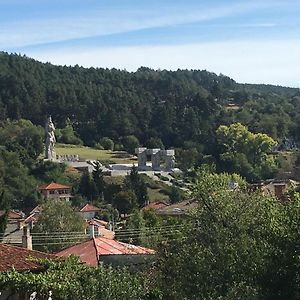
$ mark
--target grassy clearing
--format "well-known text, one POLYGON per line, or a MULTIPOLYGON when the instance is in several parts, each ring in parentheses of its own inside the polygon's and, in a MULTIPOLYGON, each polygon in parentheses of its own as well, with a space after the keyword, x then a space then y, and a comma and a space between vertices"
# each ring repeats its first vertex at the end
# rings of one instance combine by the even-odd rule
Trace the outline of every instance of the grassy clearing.
POLYGON ((160 189, 155 189, 147 188, 148 192, 149 200, 150 202, 161 201, 169 202, 169 196, 161 192, 160 189))
MULTIPOLYGON (((169 200, 169 196, 164 193, 163 191, 169 189, 169 187, 165 184, 161 182, 155 181, 151 178, 144 174, 142 175, 145 180, 147 185, 147 189, 150 202, 160 201, 164 201, 168 202, 169 200)), ((119 185, 122 184, 125 178, 124 176, 116 176, 112 177, 108 176, 105 176, 104 179, 107 184, 115 184, 119 185)))
POLYGON ((123 152, 121 152, 123 153, 106 150, 99 150, 92 148, 84 146, 74 145, 60 144, 56 144, 55 149, 57 154, 60 155, 79 155, 80 159, 83 160, 99 160, 103 162, 110 163, 124 163, 122 164, 136 163, 136 160, 129 157, 129 155, 123 152))

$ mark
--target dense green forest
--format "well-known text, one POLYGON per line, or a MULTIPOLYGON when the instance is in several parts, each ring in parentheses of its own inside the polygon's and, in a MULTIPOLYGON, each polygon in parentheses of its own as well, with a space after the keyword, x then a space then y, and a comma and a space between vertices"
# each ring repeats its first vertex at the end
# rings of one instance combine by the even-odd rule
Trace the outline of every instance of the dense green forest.
POLYGON ((157 71, 142 67, 135 72, 113 69, 92 68, 57 66, 41 63, 23 56, 0 53, 0 119, 29 119, 35 124, 44 125, 46 116, 51 114, 58 127, 64 127, 67 120, 71 121, 76 132, 86 145, 93 145, 103 137, 109 137, 116 141, 126 136, 133 135, 137 137, 141 144, 147 144, 150 138, 159 138, 166 147, 182 147, 184 143, 193 142, 207 146, 218 125, 239 122, 248 126, 251 131, 267 133, 277 140, 288 135, 298 140, 298 121, 300 117, 300 91, 297 89, 266 85, 242 85, 225 76, 199 70, 157 71))
MULTIPOLYGON (((276 141, 286 139, 296 147, 300 140, 300 89, 266 85, 239 84, 226 76, 198 70, 157 71, 143 67, 134 72, 128 72, 124 70, 111 69, 58 66, 38 62, 25 56, 4 53, 0 54, 0 120, 3 124, 9 120, 27 119, 37 126, 44 126, 47 115, 52 115, 57 129, 57 137, 62 142, 95 146, 101 146, 101 142, 109 140, 116 150, 124 149, 130 152, 138 145, 151 147, 176 148, 178 164, 183 170, 209 162, 215 163, 219 171, 240 172, 249 180, 253 181, 273 176, 277 162, 263 174, 259 170, 263 168, 244 151, 234 149, 239 156, 228 159, 228 155, 232 149, 226 148, 217 135, 217 129, 222 125, 229 126, 234 123, 246 126, 245 130, 254 134, 265 133, 276 141)), ((271 161, 263 156, 261 162, 266 166, 271 161)))

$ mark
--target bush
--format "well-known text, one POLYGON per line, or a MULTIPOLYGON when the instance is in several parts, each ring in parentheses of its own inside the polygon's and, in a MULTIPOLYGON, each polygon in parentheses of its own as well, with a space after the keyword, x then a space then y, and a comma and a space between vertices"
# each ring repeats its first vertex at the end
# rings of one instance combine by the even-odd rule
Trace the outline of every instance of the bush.
POLYGON ((104 148, 100 143, 96 143, 94 146, 95 149, 100 150, 104 150, 104 148))
POLYGON ((138 148, 139 146, 139 140, 133 135, 129 135, 131 136, 125 136, 123 139, 123 143, 125 150, 129 153, 134 154, 135 152, 135 148, 138 148))
POLYGON ((102 137, 104 138, 101 138, 99 142, 105 150, 113 150, 114 148, 114 143, 112 139, 111 141, 111 139, 107 137, 102 137))
POLYGON ((124 149, 124 148, 123 144, 117 143, 119 144, 115 144, 114 147, 114 151, 123 151, 124 149))

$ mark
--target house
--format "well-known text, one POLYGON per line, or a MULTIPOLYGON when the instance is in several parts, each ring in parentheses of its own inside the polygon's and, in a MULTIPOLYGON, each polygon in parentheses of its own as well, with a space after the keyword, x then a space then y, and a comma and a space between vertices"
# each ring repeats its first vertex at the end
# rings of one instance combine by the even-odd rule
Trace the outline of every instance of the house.
POLYGON ((64 200, 69 201, 71 197, 70 190, 71 188, 68 186, 57 183, 52 182, 49 184, 45 184, 39 187, 39 191, 42 193, 45 198, 45 199, 58 198, 64 200))
POLYGON ((95 267, 104 264, 104 265, 121 266, 128 266, 133 267, 140 266, 144 264, 149 262, 153 262, 155 256, 155 252, 154 250, 117 241, 101 237, 96 237, 89 240, 79 244, 74 245, 59 252, 55 254, 60 257, 65 256, 75 255, 80 257, 80 260, 90 266, 95 267))
POLYGON ((169 205, 169 204, 166 203, 162 201, 155 201, 157 202, 152 202, 142 208, 143 210, 154 209, 152 210, 157 210, 165 207, 169 205))
POLYGON ((93 218, 95 218, 96 213, 100 212, 101 210, 101 209, 91 204, 87 204, 83 206, 79 211, 80 214, 84 219, 89 220, 93 218))
POLYGON ((177 216, 182 216, 186 215, 189 211, 194 209, 198 207, 198 204, 196 200, 185 200, 174 204, 163 207, 156 210, 157 214, 161 215, 170 216, 174 216, 179 217, 177 216))
POLYGON ((99 220, 95 218, 88 220, 86 220, 89 230, 90 235, 93 236, 98 236, 110 239, 114 239, 115 235, 115 233, 112 229, 111 223, 101 220, 99 220))
MULTIPOLYGON (((4 272, 9 271, 13 269, 19 272, 29 271, 34 272, 39 272, 43 271, 45 267, 33 259, 55 259, 56 255, 44 253, 39 251, 31 250, 15 246, 0 243, 0 272, 4 272)), ((28 295, 18 294, 8 288, 2 287, 0 289, 0 299, 11 299, 15 300, 24 299, 29 299, 28 295)))
MULTIPOLYGON (((19 220, 24 218, 25 214, 23 212, 16 210, 9 210, 8 213, 8 221, 19 220)), ((4 210, 0 210, 0 216, 4 215, 5 213, 5 211, 4 210)))
POLYGON ((288 192, 289 188, 293 186, 298 190, 299 188, 299 183, 295 181, 291 180, 285 180, 269 179, 264 181, 263 181, 249 185, 249 191, 261 190, 264 194, 270 194, 275 196, 279 199, 282 200, 286 200, 286 193, 288 192))
MULTIPOLYGON (((2 242, 6 243, 10 243, 16 245, 22 245, 22 234, 23 234, 22 230, 20 230, 25 219, 25 215, 23 212, 15 210, 9 210, 6 228, 3 237, 2 242)), ((4 214, 6 212, 2 210, 0 212, 0 216, 4 214)))

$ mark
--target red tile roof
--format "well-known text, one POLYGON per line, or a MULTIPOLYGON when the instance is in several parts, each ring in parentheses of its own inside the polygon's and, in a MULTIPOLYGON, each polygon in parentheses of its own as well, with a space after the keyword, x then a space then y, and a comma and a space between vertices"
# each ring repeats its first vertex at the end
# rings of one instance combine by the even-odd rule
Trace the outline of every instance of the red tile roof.
POLYGON ((139 254, 155 254, 154 250, 143 247, 125 243, 114 240, 107 239, 98 237, 94 239, 94 240, 98 255, 114 255, 121 254, 119 255, 126 254, 134 254, 132 255, 139 254))
POLYGON ((154 202, 150 203, 144 207, 142 208, 145 210, 150 209, 154 209, 154 210, 166 207, 167 205, 168 207, 168 204, 164 202, 160 201, 156 201, 158 202, 154 202))
POLYGON ((70 247, 57 253, 56 256, 65 256, 76 255, 80 257, 81 261, 86 263, 91 266, 98 266, 98 256, 115 255, 128 255, 155 254, 154 250, 121 242, 101 237, 98 237, 87 241, 70 247))
POLYGON ((79 212, 96 212, 101 211, 101 209, 91 204, 87 204, 79 210, 81 211, 79 212))
MULTIPOLYGON (((10 220, 17 219, 23 219, 24 215, 20 212, 12 210, 9 210, 8 215, 8 219, 12 219, 10 220)), ((5 212, 4 210, 0 210, 0 216, 2 216, 5 212)))
POLYGON ((51 182, 50 184, 45 184, 40 186, 39 189, 42 190, 50 190, 65 189, 70 189, 70 186, 63 185, 58 183, 51 182))
POLYGON ((94 242, 93 238, 87 241, 70 247, 63 250, 55 254, 60 257, 64 256, 67 257, 73 255, 79 256, 81 261, 81 262, 85 262, 87 265, 94 266, 98 266, 98 262, 97 253, 94 243, 94 242))
POLYGON ((0 272, 3 272, 11 270, 14 267, 16 271, 34 270, 38 270, 43 269, 43 266, 31 260, 36 258, 39 259, 43 258, 54 259, 56 256, 52 254, 49 254, 33 250, 29 250, 24 248, 14 246, 0 243, 0 272))

